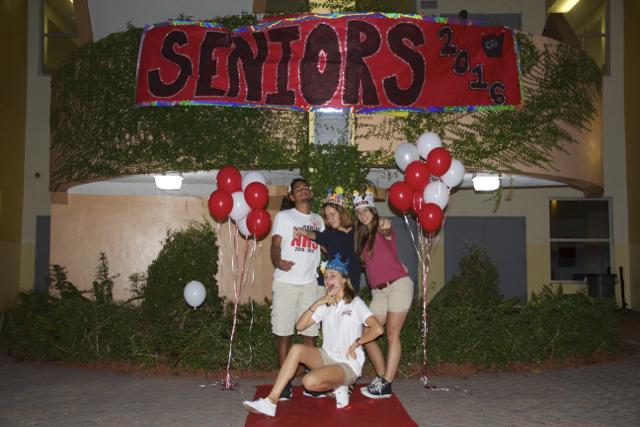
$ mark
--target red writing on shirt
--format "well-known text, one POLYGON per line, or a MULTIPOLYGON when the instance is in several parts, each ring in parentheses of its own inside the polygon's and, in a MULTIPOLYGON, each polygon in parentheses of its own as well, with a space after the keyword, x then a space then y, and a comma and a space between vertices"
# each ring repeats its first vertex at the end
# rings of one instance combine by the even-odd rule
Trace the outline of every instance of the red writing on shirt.
POLYGON ((314 251, 318 248, 318 244, 312 240, 305 236, 300 236, 291 240, 291 245, 292 247, 301 248, 306 248, 311 249, 314 251))

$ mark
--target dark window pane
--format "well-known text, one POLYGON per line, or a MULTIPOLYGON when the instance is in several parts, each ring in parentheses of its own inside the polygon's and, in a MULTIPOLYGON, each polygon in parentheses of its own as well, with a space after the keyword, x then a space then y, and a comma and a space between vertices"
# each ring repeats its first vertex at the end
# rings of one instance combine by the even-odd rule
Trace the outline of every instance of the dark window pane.
POLYGON ((549 205, 550 221, 550 239, 609 239, 609 216, 608 201, 604 200, 551 200, 549 205))
POLYGON ((551 242, 551 280, 573 280, 587 274, 608 274, 610 266, 610 254, 609 243, 605 242, 551 242))
POLYGON ((308 0, 267 0, 266 5, 266 13, 273 13, 296 12, 308 10, 309 4, 308 0))

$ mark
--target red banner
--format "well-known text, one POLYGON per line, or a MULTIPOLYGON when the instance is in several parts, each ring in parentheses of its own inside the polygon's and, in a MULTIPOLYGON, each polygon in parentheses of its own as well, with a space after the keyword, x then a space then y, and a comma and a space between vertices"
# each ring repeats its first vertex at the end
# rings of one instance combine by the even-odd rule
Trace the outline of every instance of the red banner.
POLYGON ((502 108, 521 104, 518 65, 513 30, 497 26, 482 26, 440 18, 372 13, 351 13, 324 15, 304 15, 263 23, 231 32, 213 23, 176 21, 146 28, 141 42, 137 74, 136 101, 139 105, 189 105, 198 104, 256 106, 307 110, 321 108, 351 109, 361 112, 385 110, 440 111, 453 109, 502 108))

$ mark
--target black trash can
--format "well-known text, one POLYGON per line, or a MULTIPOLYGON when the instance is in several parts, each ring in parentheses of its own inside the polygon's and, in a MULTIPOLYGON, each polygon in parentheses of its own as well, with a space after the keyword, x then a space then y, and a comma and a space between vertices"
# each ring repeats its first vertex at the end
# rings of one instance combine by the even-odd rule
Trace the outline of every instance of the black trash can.
POLYGON ((588 294, 590 297, 615 298, 615 285, 617 276, 614 274, 586 274, 585 279, 588 289, 588 294))

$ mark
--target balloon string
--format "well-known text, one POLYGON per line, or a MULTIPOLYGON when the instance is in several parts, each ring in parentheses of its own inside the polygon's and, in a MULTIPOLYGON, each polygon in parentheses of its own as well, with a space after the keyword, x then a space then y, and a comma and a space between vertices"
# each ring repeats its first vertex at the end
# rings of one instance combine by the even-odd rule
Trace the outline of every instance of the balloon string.
POLYGON ((418 259, 421 259, 420 251, 418 246, 417 245, 415 237, 412 229, 408 220, 408 217, 405 213, 403 216, 405 224, 408 230, 416 252, 418 259))
MULTIPOLYGON (((239 301, 239 296, 242 278, 238 284, 238 269, 233 267, 233 259, 235 256, 238 265, 239 261, 238 256, 239 258, 238 249, 239 244, 238 239, 238 230, 236 226, 235 229, 234 243, 233 245, 235 249, 234 257, 232 257, 232 268, 234 277, 233 281, 234 293, 234 305, 232 327, 229 343, 228 359, 227 363, 225 380, 224 381, 224 390, 228 390, 232 388, 233 384, 231 372, 231 365, 233 345, 234 338, 237 326, 237 317, 239 301)), ((229 232, 231 241, 231 231, 229 232)), ((231 223, 230 225, 230 230, 231 230, 231 223)))
POLYGON ((423 295, 422 304, 421 327, 423 354, 423 360, 421 382, 425 387, 429 387, 429 382, 427 374, 427 337, 429 329, 429 321, 427 309, 428 276, 430 268, 430 253, 432 241, 432 236, 430 233, 426 239, 426 245, 423 241, 423 255, 422 259, 423 273, 423 295))
POLYGON ((253 339, 252 334, 252 330, 254 322, 254 311, 253 298, 250 298, 251 314, 251 318, 249 328, 249 348, 250 354, 249 361, 249 365, 251 365, 254 353, 252 343, 253 339))
MULTIPOLYGON (((228 234, 230 250, 234 248, 234 244, 232 236, 232 225, 231 221, 229 221, 228 234)), ((232 273, 235 277, 236 272, 235 261, 233 254, 231 257, 231 267, 232 273)), ((236 255, 237 253, 237 248, 236 250, 236 255)))

